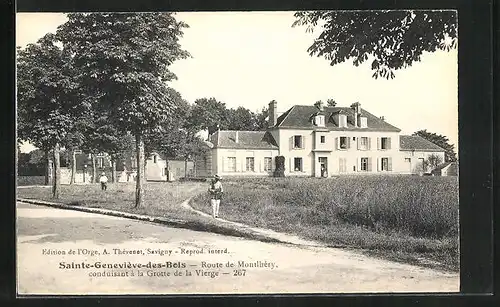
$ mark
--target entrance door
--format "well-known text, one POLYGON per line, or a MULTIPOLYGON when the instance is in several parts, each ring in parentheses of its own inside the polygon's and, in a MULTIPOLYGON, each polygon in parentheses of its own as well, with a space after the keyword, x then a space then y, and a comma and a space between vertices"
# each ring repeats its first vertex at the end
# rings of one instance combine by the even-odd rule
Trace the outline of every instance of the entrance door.
POLYGON ((320 176, 323 177, 328 177, 328 168, 327 157, 319 157, 318 160, 320 168, 320 176))

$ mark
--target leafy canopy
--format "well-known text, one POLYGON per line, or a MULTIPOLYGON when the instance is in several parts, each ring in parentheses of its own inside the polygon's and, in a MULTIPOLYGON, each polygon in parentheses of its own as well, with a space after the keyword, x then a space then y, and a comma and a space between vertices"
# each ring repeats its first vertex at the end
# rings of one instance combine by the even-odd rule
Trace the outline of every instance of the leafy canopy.
POLYGON ((166 83, 176 78, 175 74, 169 70, 169 66, 176 60, 189 57, 189 53, 181 48, 179 40, 183 33, 182 29, 188 26, 184 23, 176 21, 172 13, 68 13, 68 21, 59 28, 57 33, 74 59, 75 67, 79 73, 78 78, 86 94, 87 102, 94 105, 96 110, 103 113, 121 129, 142 135, 145 131, 158 128, 161 123, 168 120, 177 110, 168 91, 166 83))
POLYGON ((30 142, 39 148, 48 149, 53 147, 57 143, 62 143, 74 125, 75 119, 81 114, 86 112, 86 106, 79 103, 78 84, 73 77, 74 73, 70 58, 66 52, 58 46, 58 42, 54 34, 47 34, 34 44, 30 44, 23 49, 18 48, 17 61, 17 106, 19 139, 30 142))
POLYGON ((433 52, 437 50, 444 50, 448 51, 457 47, 457 20, 456 11, 407 11, 388 10, 384 11, 301 11, 294 14, 296 19, 292 26, 308 26, 306 31, 312 32, 320 26, 323 30, 308 49, 309 55, 323 57, 328 60, 332 66, 352 59, 355 67, 370 59, 374 78, 382 77, 389 78, 395 78, 394 70, 406 68, 419 61, 423 52, 433 52))

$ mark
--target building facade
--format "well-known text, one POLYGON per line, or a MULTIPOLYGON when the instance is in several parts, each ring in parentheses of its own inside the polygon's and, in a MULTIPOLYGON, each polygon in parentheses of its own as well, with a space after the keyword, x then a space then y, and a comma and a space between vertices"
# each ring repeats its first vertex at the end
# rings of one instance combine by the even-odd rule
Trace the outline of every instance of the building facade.
POLYGON ((324 177, 347 174, 403 174, 424 173, 430 170, 418 166, 421 162, 424 167, 431 154, 435 160, 444 161, 444 150, 421 137, 400 135, 401 130, 389 124, 382 118, 376 116, 361 108, 360 103, 355 103, 349 107, 326 107, 320 103, 309 106, 296 105, 277 117, 277 103, 273 100, 269 105, 269 127, 267 131, 218 131, 210 136, 210 148, 211 173, 227 176, 254 176, 271 175, 275 168, 275 156, 285 156, 285 176, 303 176, 324 177))

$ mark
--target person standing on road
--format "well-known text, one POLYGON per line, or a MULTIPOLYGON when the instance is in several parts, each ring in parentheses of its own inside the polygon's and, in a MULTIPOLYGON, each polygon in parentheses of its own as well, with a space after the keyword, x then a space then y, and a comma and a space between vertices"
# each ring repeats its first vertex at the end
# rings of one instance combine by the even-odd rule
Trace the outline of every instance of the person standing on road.
POLYGON ((107 185, 108 179, 105 173, 103 172, 101 176, 99 182, 100 180, 101 186, 101 190, 107 190, 107 185))
POLYGON ((221 198, 223 193, 223 189, 222 185, 220 181, 221 178, 217 175, 215 175, 211 182, 210 186, 209 191, 211 197, 211 201, 213 216, 214 218, 218 218, 219 214, 219 210, 221 198))

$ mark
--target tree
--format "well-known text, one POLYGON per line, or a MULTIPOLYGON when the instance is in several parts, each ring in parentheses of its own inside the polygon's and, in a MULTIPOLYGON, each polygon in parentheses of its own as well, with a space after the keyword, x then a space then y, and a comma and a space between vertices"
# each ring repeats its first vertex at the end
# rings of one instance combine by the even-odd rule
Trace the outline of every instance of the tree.
POLYGON ((456 11, 428 11, 424 10, 408 11, 385 10, 385 11, 302 11, 294 14, 296 18, 292 26, 307 26, 307 32, 313 32, 315 28, 322 26, 323 30, 307 50, 311 56, 323 57, 328 60, 332 66, 352 59, 355 67, 370 59, 374 78, 382 77, 389 78, 394 78, 394 71, 399 69, 406 68, 419 61, 423 52, 433 52, 439 49, 448 51, 457 47, 457 20, 456 11))
POLYGON ((229 124, 228 115, 227 109, 225 103, 218 101, 213 97, 211 98, 204 98, 196 99, 190 115, 188 120, 194 128, 201 130, 203 129, 208 130, 209 135, 213 134, 218 128, 223 129, 227 129, 229 124))
POLYGON ((436 154, 432 154, 427 157, 426 165, 430 166, 433 170, 434 169, 440 165, 443 161, 441 157, 442 156, 440 156, 436 154))
POLYGON ((145 166, 144 137, 147 133, 156 129, 173 114, 177 111, 168 94, 167 83, 177 77, 168 68, 174 61, 188 57, 189 53, 181 49, 179 41, 187 24, 175 20, 173 13, 70 13, 66 23, 59 27, 58 32, 65 46, 74 58, 75 66, 80 73, 78 78, 86 95, 99 113, 104 114, 119 130, 130 132, 135 138, 137 167, 136 194, 135 207, 141 206, 143 197, 143 187, 145 166))
POLYGON ((258 130, 258 127, 256 121, 256 114, 245 108, 240 106, 236 109, 231 109, 227 110, 227 114, 228 124, 227 129, 232 130, 247 130, 251 131, 258 130))
POLYGON ((256 127, 256 130, 260 130, 263 131, 267 130, 269 122, 268 119, 269 115, 269 111, 267 107, 263 107, 261 111, 255 114, 255 119, 254 119, 256 127))
POLYGON ((17 66, 17 95, 19 124, 18 129, 20 138, 28 141, 47 152, 51 149, 54 166, 52 194, 53 198, 59 198, 60 174, 60 147, 78 114, 84 112, 86 105, 79 102, 77 91, 78 85, 74 80, 74 72, 70 56, 58 46, 58 42, 55 36, 49 33, 43 37, 35 44, 30 44, 23 49, 18 49, 17 66))
POLYGON ((435 133, 427 132, 427 130, 421 130, 414 133, 412 134, 415 136, 419 136, 444 149, 445 151, 445 162, 452 162, 457 161, 456 155, 453 144, 450 144, 448 138, 442 135, 439 135, 435 133))
POLYGON ((194 106, 190 106, 181 96, 178 92, 173 89, 169 88, 169 92, 179 111, 162 125, 160 129, 147 135, 145 147, 147 152, 157 151, 165 155, 167 159, 167 168, 168 166, 168 158, 180 158, 187 162, 188 160, 200 155, 205 152, 205 146, 202 140, 195 135, 199 130, 198 126, 190 122, 190 119, 195 118, 193 113, 198 111, 194 106), (179 127, 176 129, 171 129, 171 127, 179 127))

